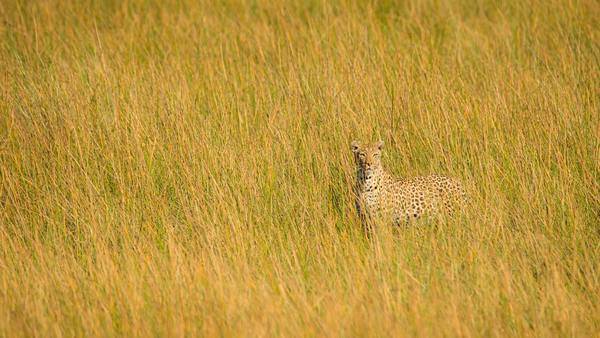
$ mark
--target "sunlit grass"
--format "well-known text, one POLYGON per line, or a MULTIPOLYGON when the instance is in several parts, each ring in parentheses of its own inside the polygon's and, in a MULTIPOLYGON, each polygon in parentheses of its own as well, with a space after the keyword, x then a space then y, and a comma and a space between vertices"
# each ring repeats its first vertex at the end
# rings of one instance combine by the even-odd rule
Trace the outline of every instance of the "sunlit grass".
POLYGON ((594 1, 522 1, 302 2, 236 1, 229 2, 65 1, 1 1, 0 7, 0 336, 391 336, 595 336, 600 332, 600 226, 599 5, 594 1), (403 229, 382 229, 370 240, 365 237, 353 208, 354 171, 349 144, 354 139, 366 141, 384 139, 384 165, 398 177, 437 173, 461 178, 472 193, 472 210, 450 221, 430 221, 403 229))

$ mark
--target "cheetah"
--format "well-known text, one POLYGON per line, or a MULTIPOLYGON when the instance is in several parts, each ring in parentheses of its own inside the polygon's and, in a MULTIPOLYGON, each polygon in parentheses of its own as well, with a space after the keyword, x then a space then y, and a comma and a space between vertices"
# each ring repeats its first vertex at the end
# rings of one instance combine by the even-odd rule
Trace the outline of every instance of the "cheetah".
POLYGON ((438 175, 433 175, 410 178, 395 179, 384 170, 381 161, 382 150, 384 143, 381 141, 363 146, 358 141, 352 141, 351 146, 357 169, 357 177, 355 189, 357 210, 364 227, 369 229, 373 219, 396 225, 406 224, 411 221, 427 215, 435 215, 443 213, 451 214, 466 203, 466 193, 461 183, 455 179, 438 175))

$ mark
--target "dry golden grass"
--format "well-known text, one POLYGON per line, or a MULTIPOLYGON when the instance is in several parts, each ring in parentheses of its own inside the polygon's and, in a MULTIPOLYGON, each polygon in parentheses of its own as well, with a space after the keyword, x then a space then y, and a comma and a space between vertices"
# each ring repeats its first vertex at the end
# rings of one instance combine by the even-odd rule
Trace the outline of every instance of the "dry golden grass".
POLYGON ((392 1, 288 2, 256 1, 194 2, 10 0, 0 3, 0 336, 350 336, 597 336, 600 332, 600 108, 599 31, 600 5, 595 0, 553 1, 392 1), (459 218, 396 230, 384 229, 371 240, 364 237, 353 209, 351 191, 354 175, 349 146, 351 139, 372 140, 385 139, 384 165, 397 175, 447 174, 461 178, 472 189, 474 210, 459 218))

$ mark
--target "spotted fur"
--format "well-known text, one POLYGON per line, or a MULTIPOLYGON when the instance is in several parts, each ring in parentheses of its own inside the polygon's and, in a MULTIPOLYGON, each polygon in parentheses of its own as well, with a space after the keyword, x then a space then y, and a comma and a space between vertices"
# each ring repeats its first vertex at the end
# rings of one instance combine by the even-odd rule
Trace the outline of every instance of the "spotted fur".
POLYGON ((374 218, 397 225, 405 223, 423 216, 444 213, 453 213, 466 202, 466 193, 461 183, 455 179, 438 175, 433 175, 402 179, 395 179, 385 171, 381 163, 381 157, 383 145, 382 141, 364 146, 354 140, 351 145, 357 167, 356 196, 356 207, 364 225, 369 226, 374 218))

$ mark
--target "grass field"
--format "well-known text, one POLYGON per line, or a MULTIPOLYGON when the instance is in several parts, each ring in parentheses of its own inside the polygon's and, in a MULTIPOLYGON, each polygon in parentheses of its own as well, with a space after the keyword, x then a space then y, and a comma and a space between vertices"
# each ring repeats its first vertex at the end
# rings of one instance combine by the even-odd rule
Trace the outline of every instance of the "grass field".
POLYGON ((600 336, 600 7, 596 0, 470 1, 222 1, 6 1, 0 3, 0 336, 245 336, 249 337, 516 336, 600 336), (458 177, 472 192, 471 210, 452 220, 432 221, 402 229, 383 228, 371 239, 365 238, 353 207, 354 168, 350 150, 351 140, 371 141, 381 138, 386 142, 383 163, 399 177, 436 173, 458 177))

